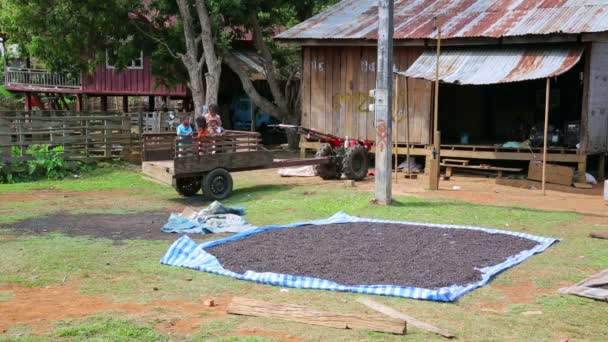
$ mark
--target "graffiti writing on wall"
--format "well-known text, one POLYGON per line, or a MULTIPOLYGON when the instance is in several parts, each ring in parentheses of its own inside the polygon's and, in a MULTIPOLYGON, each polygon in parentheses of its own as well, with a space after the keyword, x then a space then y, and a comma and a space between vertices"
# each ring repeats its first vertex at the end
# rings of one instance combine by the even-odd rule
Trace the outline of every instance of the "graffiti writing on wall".
MULTIPOLYGON (((333 112, 339 112, 344 109, 348 113, 354 112, 355 113, 370 114, 374 115, 374 111, 370 111, 369 105, 375 103, 375 99, 365 92, 352 92, 354 93, 338 94, 333 95, 333 112)), ((399 122, 405 119, 407 106, 407 95, 405 91, 400 91, 397 95, 396 107, 393 110, 393 120, 399 122)))
POLYGON ((354 112, 363 113, 368 113, 370 112, 368 104, 374 104, 374 98, 367 93, 363 92, 355 92, 350 94, 338 94, 334 95, 333 100, 333 108, 334 112, 338 112, 345 108, 347 112, 353 112, 354 107, 354 112))

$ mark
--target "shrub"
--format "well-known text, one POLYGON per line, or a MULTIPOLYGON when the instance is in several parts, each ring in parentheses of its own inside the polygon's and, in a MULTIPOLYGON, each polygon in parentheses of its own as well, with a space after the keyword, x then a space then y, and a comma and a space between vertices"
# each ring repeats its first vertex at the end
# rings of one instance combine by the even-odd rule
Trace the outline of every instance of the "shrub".
MULTIPOLYGON (((47 145, 30 145, 25 154, 33 158, 29 160, 17 161, 9 164, 5 163, 0 163, 0 183, 11 183, 36 180, 41 178, 52 179, 63 179, 68 175, 69 167, 63 156, 63 146, 51 147, 47 145)), ((21 150, 19 148, 13 147, 10 155, 14 158, 23 157, 21 150)))

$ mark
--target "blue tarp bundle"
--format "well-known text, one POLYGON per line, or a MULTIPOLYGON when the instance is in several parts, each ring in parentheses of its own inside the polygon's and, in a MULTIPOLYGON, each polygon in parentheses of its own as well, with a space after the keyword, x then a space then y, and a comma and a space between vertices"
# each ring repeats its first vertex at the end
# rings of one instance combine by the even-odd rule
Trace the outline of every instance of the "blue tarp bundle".
POLYGON ((231 207, 225 206, 217 201, 215 201, 206 208, 197 213, 192 217, 188 217, 178 214, 172 213, 167 223, 161 229, 162 232, 169 233, 194 234, 223 233, 241 233, 258 228, 250 224, 241 216, 245 214, 244 208, 240 207, 231 207))
POLYGON ((341 212, 328 219, 285 225, 264 227, 218 240, 204 242, 198 245, 185 235, 174 242, 160 262, 166 265, 184 267, 226 276, 238 279, 279 286, 308 289, 317 289, 380 295, 445 302, 452 302, 476 288, 486 285, 493 276, 528 259, 535 254, 540 253, 558 241, 558 239, 541 237, 518 232, 507 231, 467 226, 429 224, 360 218, 351 216, 341 212), (350 286, 338 284, 328 280, 299 276, 271 273, 261 273, 250 271, 240 274, 226 270, 213 255, 207 253, 205 249, 273 229, 290 228, 311 225, 321 225, 350 222, 365 222, 405 224, 444 229, 464 229, 481 231, 493 234, 504 234, 532 240, 538 242, 536 246, 512 256, 500 264, 480 269, 482 276, 480 281, 463 286, 456 285, 437 289, 429 289, 390 285, 366 285, 350 286))

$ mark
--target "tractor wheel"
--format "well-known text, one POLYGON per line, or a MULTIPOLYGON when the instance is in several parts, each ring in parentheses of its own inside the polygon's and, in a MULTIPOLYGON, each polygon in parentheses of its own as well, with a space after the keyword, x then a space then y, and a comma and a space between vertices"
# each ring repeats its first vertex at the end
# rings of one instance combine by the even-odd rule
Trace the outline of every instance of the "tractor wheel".
POLYGON ((363 146, 350 146, 346 151, 344 157, 342 161, 342 170, 345 175, 347 179, 352 180, 359 181, 363 179, 367 176, 369 165, 368 150, 363 146))
POLYGON ((222 200, 229 196, 233 189, 233 180, 230 174, 226 169, 218 168, 211 171, 204 177, 203 184, 203 189, 204 195, 214 200, 222 200))
POLYGON ((190 197, 196 195, 201 188, 201 179, 194 177, 187 177, 183 178, 177 178, 175 181, 175 188, 177 192, 181 195, 186 197, 190 197))
POLYGON ((315 165, 315 171, 322 179, 327 180, 333 180, 341 178, 341 171, 339 165, 335 161, 333 157, 335 157, 334 149, 331 145, 326 143, 321 145, 317 151, 315 155, 316 158, 325 158, 329 157, 332 158, 328 164, 319 164, 315 165))

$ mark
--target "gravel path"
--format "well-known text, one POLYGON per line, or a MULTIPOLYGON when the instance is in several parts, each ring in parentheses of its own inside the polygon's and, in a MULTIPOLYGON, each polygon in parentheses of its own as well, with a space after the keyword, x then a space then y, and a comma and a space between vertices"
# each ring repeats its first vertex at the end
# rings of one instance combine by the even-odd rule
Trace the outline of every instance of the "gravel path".
POLYGON ((411 286, 431 289, 454 285, 463 285, 480 280, 480 272, 476 269, 501 263, 509 257, 534 247, 538 242, 503 234, 491 234, 480 231, 432 228, 409 225, 364 222, 277 229, 261 233, 210 248, 206 251, 217 257, 224 268, 241 274, 248 270, 288 274, 326 279, 345 285, 388 285, 411 286))

